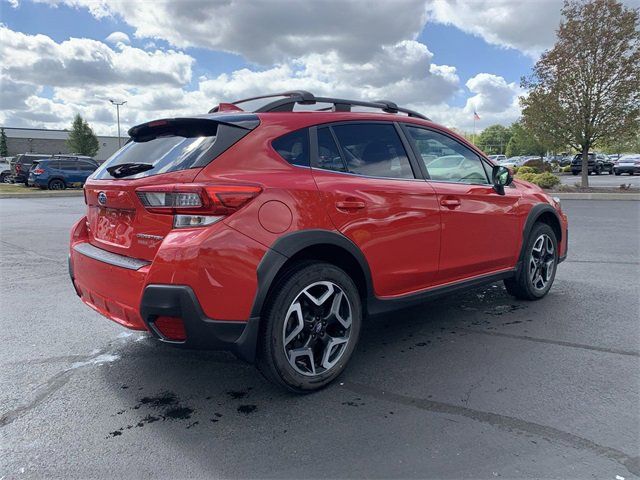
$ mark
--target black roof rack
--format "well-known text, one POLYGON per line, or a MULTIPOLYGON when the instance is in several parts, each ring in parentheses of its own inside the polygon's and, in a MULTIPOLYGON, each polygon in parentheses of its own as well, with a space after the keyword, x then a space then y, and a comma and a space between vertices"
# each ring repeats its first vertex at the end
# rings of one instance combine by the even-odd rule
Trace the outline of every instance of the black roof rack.
MULTIPOLYGON (((395 103, 387 100, 379 100, 371 102, 356 100, 351 100, 328 97, 316 97, 312 93, 302 90, 297 90, 280 93, 253 97, 232 102, 233 105, 255 100, 279 97, 285 97, 268 103, 253 111, 257 113, 268 112, 291 112, 296 104, 302 104, 307 105, 319 103, 331 103, 334 107, 322 108, 318 111, 325 111, 329 110, 350 112, 352 107, 356 106, 380 109, 387 113, 406 113, 408 116, 428 120, 429 118, 415 111, 397 106, 395 103)), ((208 112, 214 113, 218 111, 218 107, 215 107, 208 112)))

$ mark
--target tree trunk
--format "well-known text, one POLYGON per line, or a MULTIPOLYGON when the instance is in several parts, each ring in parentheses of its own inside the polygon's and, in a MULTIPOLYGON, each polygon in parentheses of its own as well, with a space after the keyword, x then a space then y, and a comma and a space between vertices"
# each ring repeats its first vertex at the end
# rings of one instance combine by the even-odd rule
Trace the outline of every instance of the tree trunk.
POLYGON ((589 187, 589 180, 588 161, 589 145, 584 145, 582 151, 582 157, 581 180, 581 185, 584 189, 584 187, 589 187))

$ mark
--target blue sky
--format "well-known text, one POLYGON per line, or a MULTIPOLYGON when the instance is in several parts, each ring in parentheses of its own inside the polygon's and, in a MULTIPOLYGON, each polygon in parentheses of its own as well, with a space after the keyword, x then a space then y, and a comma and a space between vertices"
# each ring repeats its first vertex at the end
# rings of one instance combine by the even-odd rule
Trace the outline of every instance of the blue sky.
POLYGON ((560 1, 520 2, 513 0, 398 0, 394 2, 334 1, 307 3, 265 0, 259 4, 237 0, 206 5, 186 1, 145 3, 122 0, 0 0, 3 107, 0 122, 7 126, 64 127, 78 111, 101 133, 113 133, 113 112, 106 99, 114 96, 127 101, 122 117, 125 127, 158 116, 206 110, 215 103, 253 94, 300 87, 319 93, 370 99, 387 98, 423 111, 436 120, 463 130, 471 128, 474 108, 481 117, 478 128, 494 123, 511 123, 519 116, 520 77, 529 74, 538 54, 551 45, 559 17, 560 1), (153 5, 154 13, 145 10, 153 5))

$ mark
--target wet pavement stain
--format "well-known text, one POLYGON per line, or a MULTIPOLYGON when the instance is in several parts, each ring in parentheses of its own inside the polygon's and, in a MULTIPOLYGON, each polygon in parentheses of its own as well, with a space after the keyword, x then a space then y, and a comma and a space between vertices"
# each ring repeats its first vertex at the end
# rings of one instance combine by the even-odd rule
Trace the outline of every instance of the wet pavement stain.
POLYGON ((194 410, 188 407, 182 407, 178 406, 178 407, 171 408, 164 412, 164 418, 174 420, 183 420, 190 419, 192 414, 193 414, 194 410))
POLYGON ((514 312, 514 311, 526 308, 526 307, 522 305, 511 304, 509 305, 498 305, 489 310, 484 311, 483 313, 490 315, 496 316, 500 316, 505 314, 514 312))
POLYGON ((238 412, 247 415, 252 413, 256 411, 258 406, 250 404, 245 404, 247 405, 240 405, 237 409, 238 412))
POLYGON ((366 404, 360 400, 362 399, 358 397, 356 398, 353 399, 355 400, 342 402, 342 405, 356 407, 363 406, 366 404))
POLYGON ((514 321, 502 323, 503 326, 517 324, 524 323, 520 320, 516 320, 514 321))
POLYGON ((231 391, 226 392, 228 396, 229 396, 233 399, 240 399, 244 398, 248 395, 248 391, 250 389, 246 389, 248 390, 231 391))
POLYGON ((158 396, 152 397, 148 397, 146 396, 140 399, 138 405, 134 406, 134 410, 140 408, 140 406, 144 405, 156 408, 163 407, 176 404, 178 401, 175 393, 166 391, 158 396))
MULTIPOLYGON (((195 412, 193 408, 182 405, 175 393, 166 391, 156 396, 146 396, 139 399, 137 404, 130 408, 133 411, 143 409, 153 409, 159 413, 153 414, 149 413, 134 424, 127 425, 109 433, 107 438, 111 438, 122 435, 122 431, 143 427, 148 424, 160 421, 189 420, 195 412)), ((191 428, 199 424, 199 420, 188 424, 186 428, 191 428)), ((124 414, 127 409, 116 412, 119 415, 124 414)))

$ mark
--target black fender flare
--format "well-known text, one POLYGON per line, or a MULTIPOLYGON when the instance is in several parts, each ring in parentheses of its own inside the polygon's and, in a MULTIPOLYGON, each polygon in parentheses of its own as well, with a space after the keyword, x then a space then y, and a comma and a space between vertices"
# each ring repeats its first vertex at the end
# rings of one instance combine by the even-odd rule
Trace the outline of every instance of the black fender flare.
POLYGON ((367 261, 361 250, 349 239, 339 232, 321 229, 308 229, 286 234, 275 241, 259 263, 257 270, 258 285, 251 312, 251 317, 259 317, 265 302, 269 290, 277 274, 289 259, 306 248, 318 245, 332 245, 343 249, 353 256, 362 270, 364 276, 367 296, 372 294, 373 288, 370 269, 367 261))
POLYGON ((518 259, 517 269, 519 270, 524 259, 526 242, 534 225, 542 215, 548 212, 552 213, 558 224, 560 235, 558 239, 557 239, 559 243, 562 239, 562 222, 558 213, 557 210, 547 203, 541 203, 532 207, 529 212, 523 228, 521 250, 518 259))

